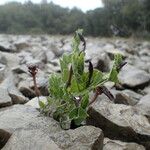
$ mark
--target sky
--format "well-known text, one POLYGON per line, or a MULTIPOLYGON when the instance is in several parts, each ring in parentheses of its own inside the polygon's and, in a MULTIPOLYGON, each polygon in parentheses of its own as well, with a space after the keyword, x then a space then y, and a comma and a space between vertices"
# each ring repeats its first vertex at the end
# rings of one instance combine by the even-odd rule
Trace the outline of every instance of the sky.
MULTIPOLYGON (((80 8, 82 11, 86 12, 88 10, 94 9, 98 7, 102 7, 103 6, 101 0, 47 0, 49 3, 50 1, 54 2, 54 3, 59 5, 63 7, 67 7, 71 8, 76 7, 80 8)), ((0 0, 0 4, 4 4, 8 2, 15 1, 24 3, 24 2, 28 0, 0 0)), ((40 0, 30 0, 35 3, 39 3, 42 1, 40 0)))

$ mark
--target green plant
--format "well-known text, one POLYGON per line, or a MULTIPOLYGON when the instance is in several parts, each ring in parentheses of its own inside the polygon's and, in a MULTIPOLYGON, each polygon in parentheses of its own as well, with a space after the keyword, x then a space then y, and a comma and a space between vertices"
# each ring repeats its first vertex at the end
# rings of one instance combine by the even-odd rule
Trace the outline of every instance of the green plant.
POLYGON ((83 121, 88 117, 87 110, 90 105, 96 100, 97 96, 103 93, 107 95, 111 100, 113 100, 113 96, 106 87, 103 86, 104 83, 109 81, 118 82, 118 80, 117 76, 119 71, 124 64, 123 62, 122 64, 122 58, 120 54, 115 55, 115 58, 113 66, 110 72, 108 73, 102 73, 101 71, 94 69, 92 64, 89 60, 89 66, 87 70, 84 67, 84 63, 86 43, 84 38, 82 34, 82 30, 81 29, 76 31, 73 39, 72 46, 72 53, 68 55, 64 54, 60 60, 61 72, 61 74, 52 74, 49 79, 49 91, 50 95, 47 101, 47 104, 40 102, 41 109, 46 113, 48 113, 55 119, 59 121, 62 128, 66 129, 70 128, 70 125, 80 126, 83 121), (94 97, 90 102, 89 99, 89 93, 92 91, 96 92, 94 97), (83 50, 78 49, 81 42, 83 42, 83 50))

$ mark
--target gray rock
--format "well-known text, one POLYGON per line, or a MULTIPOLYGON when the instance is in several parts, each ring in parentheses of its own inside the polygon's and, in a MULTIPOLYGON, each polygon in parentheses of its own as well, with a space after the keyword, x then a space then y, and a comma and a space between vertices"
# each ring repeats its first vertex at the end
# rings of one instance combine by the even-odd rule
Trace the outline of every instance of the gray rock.
POLYGON ((143 145, 149 149, 150 147, 150 123, 147 117, 146 117, 137 111, 134 107, 130 106, 123 105, 119 104, 114 104, 111 102, 107 100, 101 100, 101 102, 99 98, 99 100, 89 108, 88 112, 90 116, 87 120, 87 123, 91 125, 94 125, 101 128, 104 132, 104 135, 112 139, 117 139, 126 141, 131 142, 135 142, 143 145))
POLYGON ((142 95, 141 95, 130 90, 124 90, 122 91, 118 91, 115 96, 115 103, 129 105, 133 106, 133 105, 137 104, 140 99, 141 99, 142 95))
MULTIPOLYGON (((61 131, 61 129, 58 123, 54 120, 52 118, 40 116, 39 112, 34 108, 29 106, 19 105, 14 105, 14 106, 1 110, 0 111, 0 130, 2 130, 10 134, 12 134, 17 131, 19 131, 16 133, 22 135, 22 133, 26 131, 28 133, 24 135, 24 137, 18 137, 20 140, 20 143, 18 143, 17 142, 18 147, 23 144, 24 140, 29 142, 28 144, 32 143, 30 139, 25 139, 23 138, 27 136, 27 138, 30 131, 32 132, 35 132, 39 130, 39 133, 36 134, 33 133, 33 141, 35 141, 35 139, 34 139, 38 134, 41 136, 42 136, 40 131, 44 132, 42 133, 47 133, 47 136, 53 133, 55 133, 61 131), (20 133, 18 132, 21 130, 25 130, 20 133), (21 139, 22 138, 22 141, 21 139)), ((1 147, 4 146, 5 142, 1 143, 3 142, 0 143, 1 147)), ((40 143, 39 138, 37 137, 39 144, 40 146, 40 143)), ((15 144, 9 146, 11 146, 15 149, 15 148, 16 147, 12 146, 17 143, 14 143, 15 144)), ((2 141, 4 140, 2 136, 2 140, 1 138, 0 141, 2 141)), ((5 139, 6 142, 9 139, 5 139)), ((30 145, 26 145, 30 147, 32 144, 30 145)), ((46 141, 47 143, 47 139, 45 139, 46 141)), ((44 142, 41 143, 42 145, 44 142)), ((12 141, 13 142, 13 138, 12 141)), ((25 142, 24 144, 26 144, 25 142)), ((9 147, 8 148, 9 150, 9 147)), ((11 147, 10 148, 11 150, 11 147)), ((38 147, 37 148, 38 150, 38 147)))
POLYGON ((7 60, 3 53, 1 51, 0 54, 0 63, 6 65, 7 64, 7 60))
POLYGON ((145 94, 150 94, 150 86, 148 86, 143 89, 145 90, 143 90, 145 94))
POLYGON ((10 52, 12 53, 17 51, 16 50, 15 48, 12 44, 7 41, 3 42, 1 42, 0 49, 0 51, 5 52, 11 53, 10 52))
POLYGON ((103 148, 103 134, 101 129, 93 127, 94 126, 82 126, 84 127, 80 127, 74 130, 69 130, 60 132, 53 135, 51 137, 57 145, 59 145, 60 148, 64 150, 102 150, 103 148))
POLYGON ((112 61, 114 59, 114 55, 116 54, 120 54, 124 57, 123 58, 127 57, 127 54, 123 51, 116 49, 107 49, 106 52, 112 61))
MULTIPOLYGON (((62 131, 58 123, 51 118, 40 116, 39 112, 35 109, 32 107, 21 105, 15 105, 11 107, 0 111, 0 131, 3 130, 3 136, 7 131, 8 135, 12 134, 12 135, 9 140, 9 136, 5 137, 5 143, 0 142, 1 147, 3 147, 3 150, 21 150, 19 149, 27 150, 25 149, 32 150, 37 150, 44 149, 42 150, 52 149, 56 150, 60 148, 60 149, 69 150, 80 150, 84 149, 89 150, 87 149, 98 150, 102 150, 103 144, 103 134, 101 129, 90 126, 86 126, 80 127, 74 130, 72 130, 62 131), (5 147, 4 145, 6 143, 5 147), (7 142, 8 139, 8 144, 7 142)), ((2 137, 1 142, 4 137, 2 137)))
POLYGON ((10 68, 12 68, 19 65, 20 61, 20 59, 16 53, 4 53, 4 55, 7 61, 7 66, 10 68))
POLYGON ((17 52, 19 52, 19 51, 29 47, 29 43, 28 45, 27 41, 18 41, 14 43, 14 45, 16 48, 17 52))
POLYGON ((24 79, 24 80, 21 81, 18 86, 19 91, 26 97, 28 97, 30 99, 35 97, 36 95, 34 90, 30 88, 30 84, 28 84, 34 81, 30 81, 30 82, 24 79))
POLYGON ((12 104, 11 98, 10 98, 7 90, 0 87, 0 109, 2 107, 11 106, 12 104))
POLYGON ((36 97, 32 99, 24 105, 32 106, 34 108, 38 108, 36 109, 40 108, 39 104, 39 100, 43 102, 44 103, 48 102, 47 101, 47 97, 42 96, 38 97, 40 98, 36 97))
POLYGON ((150 94, 146 94, 148 95, 143 96, 138 103, 137 102, 136 108, 145 115, 149 116, 150 119, 150 94))
POLYGON ((99 56, 97 53, 94 57, 93 55, 92 61, 93 67, 103 72, 105 72, 109 71, 109 68, 110 60, 107 54, 105 53, 101 54, 100 52, 99 56))
POLYGON ((150 80, 150 75, 144 71, 142 70, 140 70, 132 66, 128 65, 127 65, 125 66, 124 66, 119 74, 119 80, 123 86, 131 88, 141 88, 148 84, 150 80))
POLYGON ((6 72, 6 66, 1 64, 0 65, 0 83, 4 80, 6 72))
POLYGON ((46 52, 43 47, 32 47, 31 51, 32 53, 32 57, 33 55, 34 59, 39 60, 39 61, 45 63, 43 64, 47 63, 47 57, 46 52))
POLYGON ((5 79, 0 85, 1 88, 3 88, 8 91, 8 93, 11 98, 12 104, 22 104, 28 101, 28 99, 24 96, 22 94, 17 88, 15 85, 17 84, 15 83, 19 81, 15 81, 16 79, 12 73, 10 71, 9 74, 5 79))
POLYGON ((19 90, 24 96, 29 98, 30 99, 35 97, 36 95, 34 91, 35 90, 33 90, 26 86, 20 86, 19 90))
POLYGON ((0 129, 0 149, 3 147, 10 137, 12 135, 10 133, 4 130, 0 129))
POLYGON ((20 65, 16 66, 12 68, 12 72, 18 74, 27 73, 28 69, 27 71, 27 66, 23 65, 20 65))
POLYGON ((47 51, 46 54, 47 58, 47 62, 51 62, 55 57, 55 54, 51 51, 47 51))
POLYGON ((36 129, 32 130, 19 130, 14 133, 11 137, 8 142, 2 149, 3 150, 61 150, 52 140, 47 133, 43 132, 42 129, 38 130, 40 129, 36 129))
POLYGON ((122 142, 117 140, 113 140, 106 138, 104 138, 104 145, 103 150, 145 150, 144 146, 134 143, 130 143, 122 142))
POLYGON ((53 43, 50 45, 50 50, 54 53, 56 57, 60 57, 63 53, 63 52, 62 48, 60 51, 60 48, 56 45, 53 43))
POLYGON ((60 66, 55 66, 52 64, 46 64, 46 69, 48 74, 51 73, 61 72, 60 71, 60 66))

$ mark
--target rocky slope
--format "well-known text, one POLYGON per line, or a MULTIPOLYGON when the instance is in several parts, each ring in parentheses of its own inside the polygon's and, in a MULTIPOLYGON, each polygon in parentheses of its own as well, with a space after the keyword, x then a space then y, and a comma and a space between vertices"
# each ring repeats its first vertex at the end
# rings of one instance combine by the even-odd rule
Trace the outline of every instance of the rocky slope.
POLYGON ((0 35, 0 149, 5 150, 18 150, 22 149, 27 150, 78 150, 86 150, 90 149, 95 150, 113 150, 139 150, 150 149, 150 42, 130 39, 109 39, 87 38, 86 60, 91 60, 95 68, 99 69, 104 72, 109 70, 109 69, 112 64, 113 54, 118 53, 122 54, 127 64, 122 70, 119 75, 120 85, 116 86, 110 82, 106 84, 115 97, 115 102, 111 102, 103 95, 99 96, 98 100, 88 109, 89 117, 87 120, 87 125, 73 130, 62 130, 57 122, 51 118, 42 116, 36 108, 39 108, 37 99, 34 91, 33 82, 28 72, 27 65, 32 64, 38 65, 39 69, 37 77, 38 86, 42 95, 41 99, 45 100, 48 95, 48 78, 51 73, 60 72, 59 59, 64 52, 68 53, 71 52, 71 37, 39 35, 40 36, 20 35, 16 36, 12 35, 0 35))

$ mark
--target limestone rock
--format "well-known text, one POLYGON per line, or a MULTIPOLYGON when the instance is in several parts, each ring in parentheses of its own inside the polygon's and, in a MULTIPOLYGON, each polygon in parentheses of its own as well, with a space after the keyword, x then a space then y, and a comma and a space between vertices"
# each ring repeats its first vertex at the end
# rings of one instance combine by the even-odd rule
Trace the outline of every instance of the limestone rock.
POLYGON ((0 64, 0 84, 4 79, 5 78, 6 66, 1 64, 0 64))
POLYGON ((51 137, 57 145, 59 145, 60 148, 64 150, 102 150, 103 148, 103 134, 101 129, 93 127, 94 126, 82 126, 84 127, 80 127, 74 130, 69 130, 60 132, 55 134, 51 137))
POLYGON ((136 107, 138 110, 139 111, 145 115, 149 116, 150 119, 150 94, 146 94, 148 95, 143 96, 137 104, 136 107))
POLYGON ((43 96, 38 97, 40 98, 36 97, 34 98, 30 100, 30 101, 25 104, 26 105, 32 106, 32 107, 36 108, 40 108, 39 104, 39 100, 43 102, 44 103, 48 102, 47 101, 47 98, 43 96))
POLYGON ((3 88, 0 87, 0 109, 2 107, 11 106, 12 104, 11 98, 10 98, 7 90, 3 88))
MULTIPOLYGON (((4 109, 0 110, 0 130, 4 130, 2 131, 7 132, 10 134, 12 134, 17 131, 18 131, 18 132, 16 133, 22 135, 23 133, 23 132, 27 132, 27 135, 23 135, 29 137, 28 136, 28 133, 30 137, 30 131, 37 132, 39 129, 39 133, 36 133, 42 136, 40 131, 44 132, 42 133, 47 133, 47 135, 61 131, 61 129, 58 123, 54 120, 52 118, 41 116, 40 115, 39 111, 38 111, 34 108, 29 106, 19 105, 14 105, 14 106, 4 109), (22 132, 20 132, 19 131, 20 130, 22 130, 22 132)), ((33 140, 35 140, 36 134, 33 133, 33 140)), ((22 144, 24 143, 17 143, 19 149, 20 144, 22 144)), ((3 145, 3 147, 5 143, 0 143, 0 145, 3 145)), ((30 145, 30 139, 27 139, 29 143, 30 145)), ((25 140, 23 139, 19 141, 22 142, 25 140)), ((0 138, 0 141, 3 141, 3 136, 1 140, 0 138)), ((9 139, 5 139, 6 142, 9 139)), ((11 144, 12 148, 16 148, 12 146, 11 144)), ((22 137, 17 137, 20 138, 22 137)), ((30 146, 29 144, 28 146, 30 146)), ((11 147, 9 148, 11 149, 11 147)), ((47 139, 46 140, 47 142, 47 139)), ((40 143, 39 144, 40 146, 40 143)))
POLYGON ((47 133, 43 132, 41 128, 41 130, 37 129, 33 129, 35 130, 19 130, 14 133, 11 137, 8 142, 2 149, 3 150, 61 150, 52 140, 47 133))
POLYGON ((134 88, 141 88, 145 86, 150 80, 150 75, 144 71, 142 70, 140 70, 132 66, 128 65, 127 65, 125 66, 124 66, 119 74, 119 80, 123 86, 124 85, 125 87, 134 88))
POLYGON ((137 144, 132 142, 133 143, 120 142, 122 141, 116 140, 111 140, 107 138, 104 138, 104 146, 103 150, 145 150, 144 146, 140 145, 137 144))
POLYGON ((101 100, 101 102, 99 98, 99 100, 89 108, 88 112, 90 116, 87 120, 87 123, 91 125, 91 124, 101 128, 104 132, 105 136, 106 136, 112 139, 114 138, 130 142, 135 142, 144 145, 148 148, 150 148, 150 123, 147 117, 146 117, 134 109, 134 107, 130 106, 123 105, 119 104, 115 104, 111 102, 108 100, 101 100))
POLYGON ((122 91, 118 91, 116 95, 115 96, 115 103, 129 105, 133 106, 133 105, 137 104, 140 99, 140 98, 143 96, 130 90, 124 90, 122 91))

